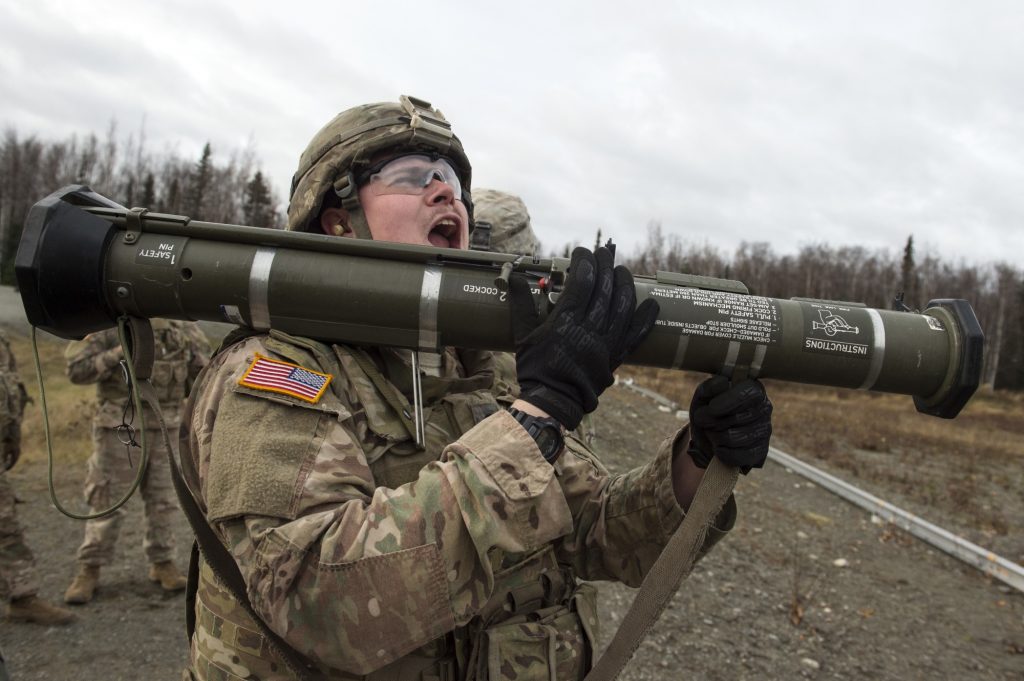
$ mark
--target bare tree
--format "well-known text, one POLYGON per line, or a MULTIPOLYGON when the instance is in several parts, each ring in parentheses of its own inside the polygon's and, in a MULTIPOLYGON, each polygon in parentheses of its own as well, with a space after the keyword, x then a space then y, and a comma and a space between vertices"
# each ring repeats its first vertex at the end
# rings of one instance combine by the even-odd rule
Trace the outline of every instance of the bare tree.
MULTIPOLYGON (((117 123, 112 120, 102 141, 95 134, 73 135, 61 141, 44 142, 32 137, 21 139, 14 128, 6 130, 0 143, 0 274, 4 283, 13 282, 13 259, 28 210, 36 201, 65 185, 82 183, 124 205, 140 204, 150 209, 221 222, 241 222, 247 186, 259 170, 254 143, 232 153, 226 163, 218 163, 209 144, 204 147, 203 155, 196 164, 184 159, 172 149, 156 157, 146 149, 144 121, 136 135, 119 138, 117 123)), ((277 227, 283 222, 275 192, 261 172, 263 191, 258 199, 263 213, 261 221, 277 227)))

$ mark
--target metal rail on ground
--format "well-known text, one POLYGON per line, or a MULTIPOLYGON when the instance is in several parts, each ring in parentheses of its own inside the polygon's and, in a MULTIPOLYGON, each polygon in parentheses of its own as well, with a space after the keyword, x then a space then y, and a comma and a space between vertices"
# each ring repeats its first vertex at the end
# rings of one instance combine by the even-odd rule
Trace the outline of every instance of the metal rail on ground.
POLYGON ((852 503, 876 515, 935 547, 971 565, 1019 590, 1024 592, 1024 567, 997 555, 914 514, 893 505, 840 479, 775 448, 770 448, 769 458, 852 503))
MULTIPOLYGON (((897 526, 923 541, 1005 583, 1024 593, 1024 567, 946 530, 914 514, 893 505, 836 477, 771 446, 769 453, 769 459, 789 469, 825 489, 897 526)), ((655 392, 627 382, 621 382, 625 387, 653 399, 663 405, 676 404, 655 392)), ((686 417, 686 411, 678 411, 677 416, 686 417)))

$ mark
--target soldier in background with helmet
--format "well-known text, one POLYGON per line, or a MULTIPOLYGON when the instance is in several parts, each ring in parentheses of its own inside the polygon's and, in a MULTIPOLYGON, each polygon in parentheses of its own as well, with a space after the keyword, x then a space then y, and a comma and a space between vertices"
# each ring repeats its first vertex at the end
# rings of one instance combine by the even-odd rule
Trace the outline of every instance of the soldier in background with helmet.
POLYGON ((20 457, 21 425, 24 408, 29 399, 18 374, 15 359, 6 335, 0 330, 0 591, 3 601, 8 603, 7 619, 46 625, 64 625, 74 621, 75 615, 69 611, 51 604, 37 595, 39 586, 33 554, 25 542, 22 530, 17 520, 15 495, 5 473, 12 468, 20 457))
POLYGON ((491 225, 487 250, 495 252, 531 256, 539 256, 540 242, 532 228, 531 221, 526 205, 519 196, 499 190, 478 188, 472 194, 475 223, 485 222, 491 225))
MULTIPOLYGON (((99 402, 92 426, 94 450, 89 460, 84 495, 93 513, 109 508, 119 497, 118 486, 125 490, 136 475, 139 450, 124 443, 129 433, 120 426, 127 421, 137 429, 142 421, 134 412, 121 362, 124 357, 116 329, 108 329, 69 344, 65 352, 67 376, 76 384, 96 383, 99 402)), ((166 451, 156 416, 146 407, 147 442, 152 445, 148 466, 140 485, 146 528, 143 546, 149 563, 148 578, 166 591, 177 591, 185 588, 186 580, 173 562, 174 546, 171 521, 178 511, 171 483, 166 451)), ((180 420, 181 404, 195 378, 209 360, 209 343, 197 323, 174 320, 153 319, 155 358, 151 381, 158 396, 163 417, 173 438, 180 420)), ((66 604, 83 604, 92 600, 99 581, 101 567, 111 561, 125 511, 123 506, 110 515, 86 522, 84 540, 77 552, 77 572, 64 597, 66 604)))
MULTIPOLYGON (((478 230, 480 224, 489 225, 487 243, 481 247, 493 252, 530 256, 539 256, 540 242, 532 228, 531 221, 526 205, 519 196, 493 189, 474 189, 473 194, 474 220, 478 230)), ((516 379, 516 369, 515 356, 510 353, 494 352, 493 356, 495 364, 495 393, 499 402, 504 406, 508 406, 519 397, 519 388, 516 379)), ((596 436, 592 413, 584 415, 579 427, 573 432, 589 446, 593 445, 596 436)))
MULTIPOLYGON (((452 348, 418 354, 419 376, 411 376, 417 359, 410 350, 332 344, 282 333, 241 330, 228 337, 192 390, 182 424, 182 464, 196 508, 209 526, 198 569, 189 679, 365 678, 378 681, 579 679, 592 664, 599 618, 594 587, 580 580, 616 580, 637 586, 684 515, 711 454, 748 467, 763 463, 770 431, 770 404, 761 389, 714 391, 727 399, 707 423, 728 426, 711 434, 683 429, 646 465, 615 477, 579 441, 561 435, 595 407, 615 368, 652 326, 658 309, 653 301, 636 306, 632 278, 624 268, 613 269, 610 251, 576 249, 565 289, 546 323, 537 324, 528 282, 511 278, 521 398, 501 410, 492 391, 493 359, 488 352, 452 348), (421 383, 426 442, 417 447, 412 416, 415 384, 421 383), (728 438, 744 435, 744 446, 728 438)), ((469 160, 444 117, 427 102, 402 96, 399 103, 366 104, 340 113, 312 138, 293 179, 288 229, 463 250, 468 247, 471 216, 469 160)), ((730 501, 716 520, 703 550, 732 526, 736 506, 730 501)))

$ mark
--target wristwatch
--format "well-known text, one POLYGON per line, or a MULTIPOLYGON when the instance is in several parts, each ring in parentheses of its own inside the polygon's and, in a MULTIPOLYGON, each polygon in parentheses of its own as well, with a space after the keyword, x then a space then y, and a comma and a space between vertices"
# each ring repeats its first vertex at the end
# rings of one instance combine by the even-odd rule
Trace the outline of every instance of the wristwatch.
POLYGON ((510 407, 507 412, 527 430, 528 434, 534 439, 544 459, 550 463, 554 463, 558 459, 564 448, 563 426, 557 419, 549 417, 538 417, 510 407))

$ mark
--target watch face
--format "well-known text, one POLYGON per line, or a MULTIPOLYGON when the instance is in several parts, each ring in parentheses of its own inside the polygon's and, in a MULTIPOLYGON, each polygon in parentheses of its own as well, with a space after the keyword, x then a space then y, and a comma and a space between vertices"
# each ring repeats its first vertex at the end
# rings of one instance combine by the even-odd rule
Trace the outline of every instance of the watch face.
POLYGON ((509 411, 513 416, 527 431, 534 440, 543 457, 552 464, 558 457, 564 447, 564 440, 561 427, 552 419, 543 419, 527 414, 511 407, 509 411))
POLYGON ((548 424, 538 432, 535 437, 536 442, 543 456, 550 461, 557 455, 562 448, 564 444, 563 438, 557 428, 548 424))

